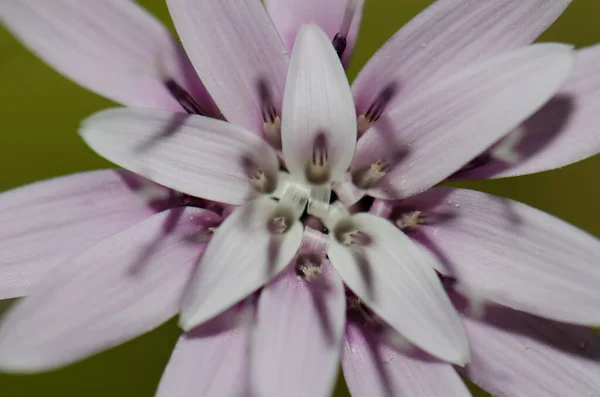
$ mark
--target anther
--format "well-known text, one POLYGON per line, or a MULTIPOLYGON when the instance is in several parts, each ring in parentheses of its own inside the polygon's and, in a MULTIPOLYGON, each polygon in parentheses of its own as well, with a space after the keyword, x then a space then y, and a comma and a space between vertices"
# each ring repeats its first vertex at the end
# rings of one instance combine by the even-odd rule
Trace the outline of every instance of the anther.
POLYGON ((373 187, 377 185, 380 180, 389 172, 391 168, 391 164, 385 159, 381 159, 373 163, 369 166, 358 170, 352 174, 353 183, 360 188, 364 189, 368 189, 373 187))
POLYGON ((317 185, 323 184, 329 181, 330 177, 330 171, 328 155, 327 138, 324 133, 319 133, 314 140, 312 154, 311 158, 306 167, 306 176, 308 181, 317 185))
POLYGON ((376 98, 364 114, 358 117, 358 130, 359 134, 363 133, 371 127, 382 115, 387 105, 392 98, 395 94, 396 90, 395 84, 390 84, 386 86, 376 98))
POLYGON ((352 220, 351 219, 347 219, 339 222, 336 226, 334 232, 335 238, 341 243, 349 247, 363 247, 372 244, 372 238, 367 234, 357 229, 352 220))
POLYGON ((206 113, 196 101, 192 97, 187 91, 176 82, 172 79, 167 79, 164 83, 166 87, 170 93, 179 103, 187 113, 192 114, 202 115, 206 115, 206 113))
POLYGON ((406 213, 402 213, 398 219, 396 219, 395 223, 398 228, 404 231, 411 229, 415 229, 424 224, 424 217, 422 211, 414 211, 406 213))
POLYGON ((308 281, 314 281, 316 278, 321 276, 322 272, 321 262, 320 258, 316 255, 304 254, 300 255, 296 261, 295 271, 298 276, 308 281))
POLYGON ((343 55, 347 45, 347 39, 352 21, 353 20, 356 8, 356 0, 349 0, 347 4, 346 8, 339 30, 335 35, 332 42, 333 46, 337 53, 339 58, 341 59, 343 55))
POLYGON ((267 226, 268 231, 272 234, 280 235, 284 233, 287 229, 289 225, 288 224, 286 219, 282 216, 271 219, 268 223, 267 226))
POLYGON ((259 95, 261 102, 261 109, 263 121, 263 127, 266 139, 275 148, 281 148, 281 120, 273 103, 271 95, 266 83, 262 80, 260 80, 258 86, 259 95))
POLYGON ((254 161, 249 157, 242 157, 241 165, 246 175, 250 180, 254 188, 257 192, 264 193, 270 193, 275 189, 275 184, 272 179, 268 177, 262 169, 258 167, 254 161))

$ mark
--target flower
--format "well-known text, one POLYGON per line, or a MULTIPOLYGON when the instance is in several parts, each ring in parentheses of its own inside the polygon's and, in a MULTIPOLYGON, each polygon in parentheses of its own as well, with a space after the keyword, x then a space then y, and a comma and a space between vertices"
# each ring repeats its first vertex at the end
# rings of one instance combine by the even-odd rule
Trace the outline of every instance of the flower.
MULTIPOLYGON (((463 362, 464 346, 443 343, 460 341, 462 333, 458 324, 435 320, 454 319, 452 310, 444 310, 449 304, 432 268, 421 265, 435 262, 432 257, 414 244, 394 226, 380 217, 367 214, 350 215, 342 208, 334 207, 334 211, 320 212, 330 201, 321 194, 323 189, 315 189, 309 176, 324 174, 306 171, 322 171, 317 166, 331 163, 329 167, 321 167, 335 176, 344 163, 341 159, 353 156, 354 139, 341 139, 342 134, 354 133, 355 128, 340 128, 340 132, 335 131, 340 125, 355 126, 344 119, 344 103, 348 103, 347 90, 340 82, 339 71, 331 60, 334 53, 329 46, 329 40, 334 40, 334 50, 342 57, 346 56, 339 36, 327 39, 325 46, 322 33, 316 28, 305 28, 294 50, 303 55, 293 56, 286 84, 296 88, 286 92, 281 120, 279 116, 286 61, 277 39, 270 35, 274 30, 264 18, 259 4, 227 2, 211 2, 195 3, 184 1, 171 1, 171 10, 189 54, 202 79, 225 116, 232 124, 200 117, 177 118, 178 132, 154 141, 154 133, 164 131, 164 126, 173 121, 173 114, 143 110, 131 111, 123 110, 103 113, 89 120, 84 127, 84 137, 96 150, 109 155, 111 159, 169 186, 193 195, 217 200, 226 197, 229 204, 241 204, 247 201, 247 195, 257 188, 262 196, 234 211, 217 230, 204 256, 194 281, 203 283, 204 292, 193 284, 184 309, 183 320, 189 328, 212 317, 265 283, 278 270, 283 270, 295 254, 301 237, 298 232, 297 213, 303 210, 305 201, 313 204, 313 210, 334 233, 327 251, 336 269, 350 287, 366 301, 368 307, 400 331, 413 342, 435 354, 456 362, 463 362), (274 152, 262 140, 251 133, 266 134, 271 144, 276 145, 279 119, 282 123, 282 147, 286 162, 294 179, 277 177, 277 184, 266 183, 276 178, 272 168, 274 152), (374 273, 374 292, 384 291, 382 300, 371 297, 363 277, 357 274, 355 266, 343 267, 347 263, 358 262, 358 258, 364 254, 374 273), (196 23, 201 17, 223 14, 236 23, 219 25, 218 32, 210 32, 215 28, 196 23), (392 266, 394 256, 402 259, 402 264, 409 268, 403 274, 417 278, 416 284, 404 283, 405 290, 394 291, 406 278, 392 277, 400 274, 399 269, 392 266), (317 102, 323 96, 303 94, 302 88, 310 88, 312 92, 337 94, 331 97, 341 102, 340 106, 331 106, 332 100, 317 102), (410 314, 394 312, 393 299, 403 295, 411 304, 401 308, 410 314), (252 260, 273 265, 272 272, 257 274, 256 267, 247 267, 252 260), (202 54, 208 54, 213 47, 223 46, 222 37, 228 38, 226 52, 214 52, 215 58, 208 61, 202 54), (241 28, 251 30, 257 27, 263 28, 265 36, 243 38, 247 31, 240 32, 241 28), (326 123, 325 137, 311 127, 311 122, 326 123), (243 62, 228 64, 223 59, 231 59, 231 53, 241 58, 243 62), (286 142, 297 142, 297 152, 286 150, 286 142), (192 144, 198 141, 197 132, 202 134, 204 148, 192 144), (207 171, 215 171, 205 164, 220 165, 218 175, 207 171), (424 327, 423 324, 438 326, 454 335, 444 334, 434 327, 424 327), (211 181, 210 186, 189 178, 198 177, 198 171, 202 177, 201 181, 211 181), (197 166, 195 170, 180 166, 186 162, 197 166), (432 294, 422 294, 416 286, 428 289, 432 294), (273 259, 267 255, 269 246, 274 248, 273 259), (242 273, 228 273, 235 265, 242 273), (296 128, 304 134, 286 134, 296 128), (196 153, 209 154, 208 158, 197 158, 196 153), (239 251, 231 248, 232 242, 243 249, 239 251), (271 194, 279 198, 277 203, 267 196, 271 194), (130 132, 131 135, 117 135, 116 132, 130 132), (233 263, 225 255, 243 263, 233 263), (151 126, 158 127, 155 131, 144 129, 151 126), (420 320, 416 324, 402 319, 420 320), (392 244, 389 237, 399 237, 392 244), (435 318, 431 313, 440 313, 440 318, 435 318), (344 245, 356 246, 353 251, 344 245), (226 291, 214 290, 217 285, 226 291), (321 66, 323 74, 315 73, 321 66), (308 164, 308 169, 303 169, 302 164, 308 164), (257 233, 248 233, 244 227, 257 233), (236 74, 226 67, 235 68, 236 74), (427 299, 437 299, 433 303, 427 299), (425 306, 425 310, 416 309, 425 306)), ((433 87, 427 90, 421 85, 421 93, 394 108, 393 103, 399 95, 381 95, 388 92, 389 82, 382 82, 381 89, 374 87, 373 102, 361 112, 357 96, 355 102, 364 135, 359 142, 356 158, 352 165, 350 179, 338 184, 338 193, 348 204, 353 200, 340 193, 344 184, 354 190, 358 187, 377 197, 387 199, 403 198, 427 188, 460 170, 467 163, 523 121, 548 99, 559 86, 569 69, 571 58, 569 48, 555 45, 541 45, 509 52, 505 55, 491 56, 524 44, 533 38, 509 37, 515 40, 494 49, 494 41, 486 42, 485 50, 474 53, 470 43, 483 44, 474 40, 466 42, 467 52, 455 51, 463 64, 453 66, 466 69, 445 81, 428 80, 433 87), (436 153, 425 140, 412 142, 408 159, 417 154, 434 171, 433 175, 424 173, 430 168, 424 166, 420 169, 427 178, 411 177, 418 184, 397 186, 394 178, 402 167, 395 167, 377 146, 377 140, 373 139, 385 119, 399 113, 398 108, 404 111, 405 116, 412 116, 417 123, 413 125, 402 119, 396 126, 416 127, 431 114, 429 128, 447 140, 441 144, 452 143, 450 132, 467 146, 459 154, 438 158, 434 164, 429 158, 436 153), (466 106, 449 109, 439 106, 450 99, 452 104, 462 104, 466 106), (456 90, 473 81, 480 83, 472 90, 456 90), (474 132, 491 130, 485 141, 474 132), (476 115, 489 115, 488 124, 482 124, 476 115), (393 183, 386 190, 378 184, 386 179, 393 183), (506 114, 492 119, 498 109, 502 109, 506 114), (462 124, 452 125, 458 115, 462 124), (488 94, 475 97, 467 95, 472 93, 488 94), (514 98, 515 103, 507 103, 506 97, 514 98), (489 59, 479 63, 480 55, 489 59), (479 129, 468 129, 475 126, 487 127, 479 129), (370 123, 374 123, 369 130, 365 128, 370 123), (464 66, 472 62, 474 66, 464 66)), ((277 369, 284 381, 273 384, 273 370, 262 372, 257 382, 268 382, 266 393, 281 394, 294 390, 300 395, 324 395, 330 386, 336 360, 337 344, 327 340, 327 328, 313 320, 320 319, 310 304, 313 295, 306 294, 302 304, 286 318, 281 315, 280 310, 289 311, 289 305, 280 305, 281 294, 291 294, 317 284, 320 278, 309 275, 319 271, 300 254, 294 261, 303 276, 300 280, 285 270, 278 279, 265 288, 258 301, 258 347, 250 356, 261 364, 251 366, 255 368, 277 369), (272 352, 283 336, 288 337, 307 337, 311 343, 298 344, 304 351, 280 348, 270 357, 265 353, 272 352), (298 373, 307 368, 311 370, 308 381, 299 382, 298 373), (317 349, 326 350, 327 360, 320 360, 326 356, 311 354, 317 349), (289 358, 300 357, 301 352, 307 361, 295 361, 289 358), (276 284, 289 283, 278 290, 276 284), (314 393, 305 393, 306 388, 313 388, 314 393), (280 332, 282 327, 294 332, 280 332), (269 360, 267 366, 261 359, 269 360)), ((145 261, 141 271, 148 276, 148 284, 155 286, 161 276, 168 282, 165 294, 170 298, 178 296, 182 281, 187 279, 199 250, 195 247, 190 248, 186 221, 196 215, 188 209, 174 231, 162 233, 168 213, 162 213, 91 249, 72 262, 78 267, 92 268, 68 284, 84 286, 83 279, 90 278, 106 286, 124 278, 120 276, 102 279, 95 270, 107 270, 96 259, 102 256, 111 263, 121 260, 137 263, 138 256, 124 253, 128 250, 139 252, 144 242, 157 240, 158 247, 145 261), (167 261, 171 263, 182 263, 184 277, 177 275, 172 278, 154 269, 167 261)), ((546 20, 552 20, 559 14, 565 4, 554 2, 543 4, 548 7, 538 7, 538 2, 511 2, 497 3, 493 6, 473 3, 439 2, 397 34, 391 43, 403 42, 407 30, 430 32, 433 21, 439 22, 440 15, 447 15, 453 7, 459 5, 465 19, 451 26, 449 30, 458 29, 462 34, 474 32, 474 38, 491 38, 483 34, 492 31, 482 24, 474 25, 464 24, 471 16, 489 13, 515 18, 522 30, 516 29, 503 19, 499 26, 494 26, 506 33, 517 31, 527 37, 535 35, 546 20)), ((26 346, 31 356, 23 356, 22 344, 4 342, 5 349, 13 349, 11 357, 25 360, 24 368, 30 367, 40 354, 51 359, 53 363, 41 362, 43 366, 62 364, 90 353, 90 339, 95 343, 114 343, 151 327, 173 310, 172 299, 162 300, 151 314, 151 299, 141 301, 139 305, 130 305, 136 312, 135 321, 129 321, 127 310, 117 313, 112 321, 125 325, 121 336, 114 333, 116 327, 96 329, 88 320, 94 316, 75 319, 75 324, 99 332, 69 341, 73 345, 68 349, 48 342, 37 345, 26 346)), ((227 393, 223 388, 237 386, 233 382, 225 383, 219 378, 197 377, 196 365, 206 365, 197 353, 224 347, 233 359, 243 357, 246 346, 243 332, 224 332, 212 320, 182 338, 164 378, 164 384, 171 382, 173 386, 185 387, 190 382, 199 382, 195 391, 212 386, 208 382, 215 381, 213 392, 219 394, 227 393)), ((30 298, 12 313, 3 328, 14 335, 38 328, 31 326, 31 321, 38 321, 32 314, 31 308, 46 302, 51 295, 63 300, 69 293, 68 289, 50 288, 30 298)), ((373 211, 380 209, 401 215, 393 218, 397 226, 404 228, 408 226, 423 230, 428 226, 434 228, 444 226, 436 222, 431 226, 429 222, 441 219, 429 216, 437 211, 422 211, 418 206, 428 202, 421 196, 413 196, 424 200, 415 202, 417 207, 404 211, 404 201, 397 203, 378 202, 373 211), (426 215, 421 219, 429 221, 421 222, 420 211, 426 215)), ((334 319, 334 336, 340 339, 344 323, 343 296, 340 281, 326 264, 320 271, 324 278, 332 277, 333 291, 325 300, 325 304, 334 306, 330 317, 334 319)), ((596 250, 597 244, 581 233, 569 229, 562 236, 565 245, 574 240, 583 241, 582 250, 574 253, 576 258, 582 258, 582 253, 596 250)), ((361 331, 354 337, 355 327, 350 323, 345 341, 351 350, 365 347, 368 343, 360 343, 361 331)), ((434 376, 439 379, 459 381, 451 366, 429 360, 445 377, 434 376)), ((97 289, 86 290, 92 299, 103 298, 114 298, 116 288, 96 295, 97 289)), ((440 68, 440 74, 450 74, 451 69, 444 71, 443 66, 454 64, 447 59, 440 65, 433 62, 426 63, 440 68)), ((56 279, 64 286, 67 273, 73 270, 67 266, 56 279)), ((237 366, 242 360, 224 360, 224 365, 217 370, 227 370, 226 366, 237 366)), ((141 292, 137 287, 124 296, 128 303, 141 292)), ((488 299, 502 300, 485 289, 478 292, 488 299)), ((463 282, 461 272, 455 274, 439 266, 438 271, 456 275, 459 283, 463 282)), ((84 305, 103 300, 74 302, 65 298, 66 304, 84 305)), ((565 280, 580 283, 574 272, 569 272, 565 280)), ((162 392, 170 396, 173 389, 161 385, 162 392)), ((552 219, 548 224, 561 228, 565 225, 552 219)), ((594 299, 594 294, 586 296, 587 290, 580 297, 586 302, 585 298, 594 299)), ((66 306, 55 305, 57 316, 66 306)), ((377 387, 378 383, 371 380, 363 385, 377 387)), ((361 363, 352 359, 344 360, 346 369, 348 363, 361 363)), ((72 324, 59 324, 73 332, 72 324)), ((463 218, 451 213, 448 220, 463 218)), ((380 71, 373 75, 393 77, 380 71)), ((51 312, 44 310, 43 315, 52 318, 51 312)), ((426 195, 439 192, 435 189, 422 194, 426 195)), ((418 72, 422 70, 424 65, 417 63, 418 72)), ((218 371, 218 375, 237 373, 218 371)), ((338 179, 327 177, 328 184, 338 179)), ((588 261, 582 261, 578 266, 586 266, 588 261)), ((48 341, 55 335, 50 331, 48 341)), ((16 360, 13 364, 18 367, 21 363, 16 360)), ((426 368, 420 375, 429 374, 426 368)), ((405 359, 402 355, 395 363, 405 359)), ((111 324, 105 319, 101 324, 111 324)), ((499 380, 491 376, 491 382, 499 380)), ((179 270, 168 268, 178 274, 179 270)), ((395 162, 400 157, 391 157, 395 162)), ((407 176, 400 173, 400 179, 407 176)), ((453 62, 460 63, 458 58, 453 62)))

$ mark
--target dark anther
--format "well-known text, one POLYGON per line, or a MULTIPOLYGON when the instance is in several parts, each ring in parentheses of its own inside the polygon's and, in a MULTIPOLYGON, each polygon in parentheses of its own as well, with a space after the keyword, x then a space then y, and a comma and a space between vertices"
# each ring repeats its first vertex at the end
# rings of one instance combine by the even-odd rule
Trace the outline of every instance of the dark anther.
POLYGON ((396 90, 396 85, 392 83, 386 86, 371 105, 365 114, 367 121, 371 123, 376 121, 380 118, 384 111, 386 106, 395 94, 396 90))
POLYGON ((336 33, 336 34, 333 39, 332 43, 335 50, 339 58, 341 59, 346 48, 347 44, 347 42, 346 37, 345 37, 339 34, 341 33, 336 33))
POLYGON ((187 91, 176 82, 172 79, 167 79, 164 84, 169 91, 172 96, 176 99, 187 113, 192 114, 202 115, 206 115, 206 113, 200 106, 191 96, 187 91))
POLYGON ((266 83, 264 80, 259 80, 258 84, 258 88, 260 100, 262 105, 262 115, 264 123, 274 123, 278 115, 275 107, 273 103, 271 95, 266 83))

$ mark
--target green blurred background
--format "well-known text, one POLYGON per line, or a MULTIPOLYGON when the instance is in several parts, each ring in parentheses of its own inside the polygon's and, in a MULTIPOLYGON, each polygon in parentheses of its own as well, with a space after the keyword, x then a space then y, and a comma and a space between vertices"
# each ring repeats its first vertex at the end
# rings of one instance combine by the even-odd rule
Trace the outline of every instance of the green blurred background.
MULTIPOLYGON (((50 177, 98 168, 109 167, 109 163, 95 155, 85 146, 76 133, 79 121, 89 114, 114 104, 87 91, 59 75, 37 59, 0 27, 0 102, 2 110, 2 129, 0 141, 0 191, 50 177)), ((152 332, 126 344, 59 371, 33 376, 0 375, 0 393, 1 397, 52 396, 110 396, 115 397, 152 396, 179 332, 173 321, 152 332)), ((600 194, 598 171, 600 167, 600 155, 561 170, 530 176, 493 181, 467 183, 463 185, 524 202, 560 217, 600 237, 600 216, 598 209, 600 194)), ((393 33, 432 1, 428 0, 366 0, 366 7, 356 51, 349 73, 352 79, 370 57, 393 33)), ((539 41, 560 41, 583 47, 600 41, 600 0, 575 0, 566 12, 542 37, 539 41)), ((172 28, 164 0, 142 0, 138 1, 172 28)), ((341 381, 336 396, 349 396, 341 381)), ((6 309, 9 302, 2 302, 0 312, 6 309)), ((487 396, 482 391, 475 391, 474 396, 487 396)))

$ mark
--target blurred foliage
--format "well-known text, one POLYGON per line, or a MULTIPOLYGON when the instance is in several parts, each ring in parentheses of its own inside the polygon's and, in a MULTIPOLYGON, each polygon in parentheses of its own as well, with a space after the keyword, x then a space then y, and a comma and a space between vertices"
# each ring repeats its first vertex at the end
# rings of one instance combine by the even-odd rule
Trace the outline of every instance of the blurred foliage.
MULTIPOLYGON (((2 137, 0 141, 0 191, 46 178, 96 168, 109 167, 109 163, 92 153, 83 143, 75 132, 81 119, 98 110, 113 106, 114 104, 87 91, 59 75, 31 54, 7 32, 0 27, 0 102, 2 106, 2 137)), ((31 376, 0 375, 0 393, 3 397, 52 396, 110 396, 115 397, 152 396, 179 332, 173 320, 157 330, 124 345, 64 369, 50 373, 31 376)), ((530 176, 493 181, 466 183, 462 185, 525 202, 562 218, 600 237, 600 216, 598 209, 600 194, 597 171, 600 167, 600 155, 560 170, 530 176)), ((369 58, 393 33, 432 1, 426 0, 367 0, 360 36, 350 73, 353 78, 369 58)), ((600 41, 600 0, 576 0, 559 20, 542 36, 541 41, 557 41, 571 43, 580 48, 600 41)), ((142 0, 142 4, 172 28, 164 0, 142 0)), ((348 396, 342 380, 336 396, 348 396)), ((484 392, 476 391, 474 396, 485 396, 484 392)), ((0 303, 0 312, 6 305, 0 303)))

